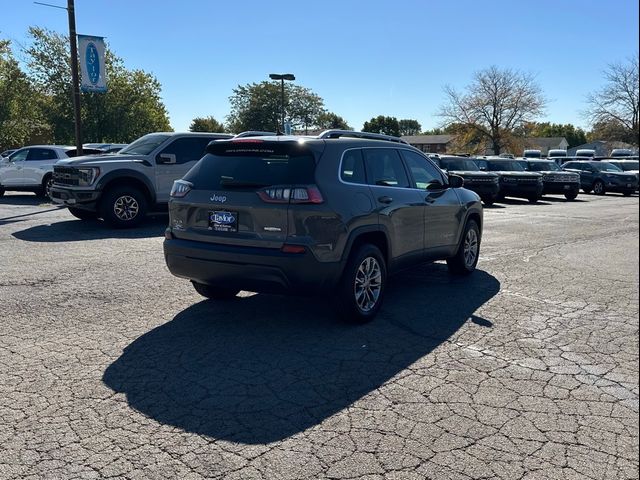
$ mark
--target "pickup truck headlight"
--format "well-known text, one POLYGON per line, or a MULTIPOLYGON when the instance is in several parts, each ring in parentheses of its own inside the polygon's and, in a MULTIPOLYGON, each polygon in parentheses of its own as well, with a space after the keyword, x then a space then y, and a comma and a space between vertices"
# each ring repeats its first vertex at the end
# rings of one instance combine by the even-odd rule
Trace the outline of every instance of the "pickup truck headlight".
POLYGON ((84 167, 78 169, 78 186, 88 186, 92 185, 100 173, 100 169, 97 167, 84 167))

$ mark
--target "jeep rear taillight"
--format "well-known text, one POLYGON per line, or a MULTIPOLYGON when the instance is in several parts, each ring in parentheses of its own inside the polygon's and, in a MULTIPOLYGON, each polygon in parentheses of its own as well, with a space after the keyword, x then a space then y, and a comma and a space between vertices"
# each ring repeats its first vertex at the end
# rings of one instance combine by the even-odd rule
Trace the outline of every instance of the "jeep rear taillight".
POLYGON ((319 204, 324 202, 323 198, 317 186, 313 185, 305 186, 273 186, 262 189, 256 192, 263 201, 269 203, 283 203, 306 204, 319 204))

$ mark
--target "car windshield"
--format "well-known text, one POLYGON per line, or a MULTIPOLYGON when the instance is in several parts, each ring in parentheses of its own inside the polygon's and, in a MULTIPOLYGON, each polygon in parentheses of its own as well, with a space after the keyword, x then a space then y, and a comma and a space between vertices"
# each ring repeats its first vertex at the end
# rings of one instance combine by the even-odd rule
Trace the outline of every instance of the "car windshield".
POLYGON ((525 167, 523 166, 521 162, 515 161, 491 161, 487 161, 488 166, 488 170, 493 171, 525 171, 525 167))
POLYGON ((556 162, 550 161, 548 162, 531 162, 528 164, 529 168, 527 168, 531 171, 539 172, 540 171, 560 171, 561 169, 556 162))
POLYGON ((479 171, 479 169, 475 162, 467 159, 460 159, 440 158, 440 164, 442 169, 456 171, 479 171))
POLYGON ((147 155, 157 148, 161 144, 168 139, 171 135, 161 134, 148 134, 135 141, 119 152, 121 154, 130 154, 147 155))
POLYGON ((617 172, 622 172, 622 169, 621 169, 614 165, 608 162, 598 162, 593 164, 593 165, 598 171, 617 172))

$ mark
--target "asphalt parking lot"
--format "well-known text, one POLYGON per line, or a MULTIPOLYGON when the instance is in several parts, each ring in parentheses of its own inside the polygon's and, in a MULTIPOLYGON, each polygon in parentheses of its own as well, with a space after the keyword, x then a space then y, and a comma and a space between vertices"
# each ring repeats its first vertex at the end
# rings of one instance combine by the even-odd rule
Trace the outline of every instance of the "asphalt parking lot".
POLYGON ((551 196, 536 205, 515 201, 485 209, 485 228, 479 270, 467 279, 449 278, 444 264, 425 265, 393 279, 378 319, 364 327, 340 324, 326 300, 248 294, 229 303, 204 302, 187 282, 171 276, 165 266, 161 247, 166 216, 151 218, 140 230, 114 231, 97 222, 83 222, 29 194, 6 194, 0 206, 0 478, 168 478, 291 479, 295 478, 438 479, 638 479, 638 213, 638 197, 580 195, 575 203, 551 196))

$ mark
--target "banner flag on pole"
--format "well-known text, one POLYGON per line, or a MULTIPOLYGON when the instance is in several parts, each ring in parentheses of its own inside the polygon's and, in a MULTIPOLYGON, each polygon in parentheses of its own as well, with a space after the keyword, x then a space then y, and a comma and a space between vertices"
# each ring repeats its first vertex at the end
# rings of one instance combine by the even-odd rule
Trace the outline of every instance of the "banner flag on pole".
POLYGON ((79 56, 81 71, 81 84, 80 89, 84 92, 90 92, 103 93, 107 91, 106 81, 105 58, 105 51, 104 38, 84 35, 77 35, 78 41, 79 56))

